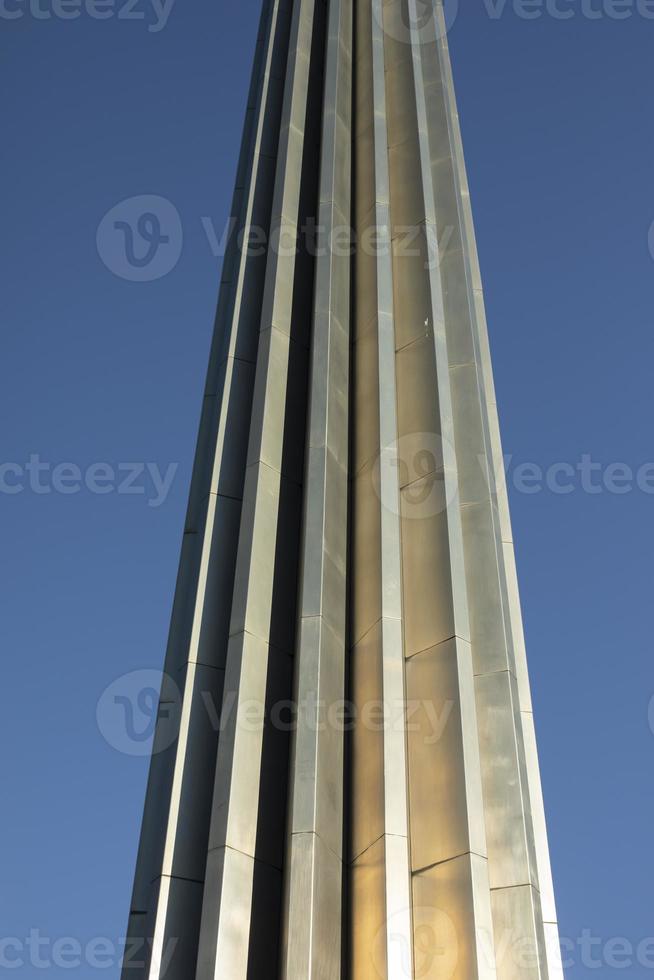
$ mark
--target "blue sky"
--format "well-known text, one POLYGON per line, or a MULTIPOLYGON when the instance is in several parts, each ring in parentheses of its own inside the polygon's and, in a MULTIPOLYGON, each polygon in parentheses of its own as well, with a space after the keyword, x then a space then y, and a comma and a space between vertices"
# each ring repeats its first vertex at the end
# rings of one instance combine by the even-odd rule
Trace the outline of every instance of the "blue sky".
MULTIPOLYGON (((16 977, 42 976, 37 956, 65 975, 90 975, 88 958, 95 954, 112 980, 120 971, 110 949, 124 933, 148 760, 122 754, 103 737, 95 708, 106 687, 122 675, 162 664, 220 267, 215 247, 227 219, 260 0, 184 0, 74 7, 75 0, 1 0, 0 5, 0 76, 3 86, 0 201, 4 232, 0 241, 0 408, 4 483, 0 498, 0 647, 3 652, 0 720, 2 765, 0 934, 19 941, 6 955, 25 961, 16 977), (183 240, 170 273, 152 282, 131 282, 117 274, 97 232, 106 212, 141 194, 165 197, 179 216, 183 240), (78 970, 52 964, 76 958, 65 937, 83 944, 104 937, 78 970)), ((653 355, 654 263, 647 239, 654 219, 652 92, 654 88, 654 5, 643 0, 465 1, 451 29, 450 38, 484 279, 509 479, 562 934, 575 943, 569 977, 610 976, 653 977, 654 945, 637 947, 654 934, 651 913, 654 733, 652 627, 654 524, 653 355)))

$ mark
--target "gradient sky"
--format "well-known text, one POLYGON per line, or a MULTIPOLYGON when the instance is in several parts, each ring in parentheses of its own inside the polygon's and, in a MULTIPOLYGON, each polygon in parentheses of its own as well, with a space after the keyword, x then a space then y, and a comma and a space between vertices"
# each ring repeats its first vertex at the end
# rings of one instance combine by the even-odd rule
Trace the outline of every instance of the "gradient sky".
MULTIPOLYGON (((123 754, 102 737, 95 707, 108 685, 126 673, 162 665, 220 266, 209 239, 221 237, 229 206, 260 0, 177 0, 172 6, 139 0, 126 18, 125 0, 80 10, 48 0, 0 0, 1 172, 0 398, 2 486, 0 493, 0 601, 2 802, 0 806, 0 937, 18 940, 5 954, 25 961, 15 977, 42 977, 30 937, 50 940, 37 951, 55 975, 94 977, 97 970, 52 965, 75 954, 54 940, 118 940, 124 935, 148 760, 123 754), (102 217, 116 204, 139 195, 162 195, 179 213, 184 244, 174 269, 154 282, 131 282, 109 270, 95 244, 102 217), (133 463, 152 464, 126 494, 115 492, 133 463), (152 477, 169 473, 174 480, 163 502, 152 477), (73 463, 90 484, 73 494, 76 471, 52 468, 73 463), (50 469, 25 471, 31 458, 50 469)), ((654 4, 624 0, 550 0, 540 8, 510 0, 464 0, 450 37, 484 280, 509 479, 562 935, 575 942, 569 977, 628 975, 654 977, 654 945, 635 949, 654 932, 652 912, 654 796, 654 670, 652 617, 654 520, 653 470, 638 470, 653 460, 654 264, 647 240, 654 217, 654 19, 654 4), (586 456, 601 469, 573 478, 569 494, 541 488, 520 465, 580 464, 586 456), (614 463, 628 464, 635 477, 631 492, 609 493, 603 480, 627 482, 614 463), (622 937, 634 947, 631 963, 627 947, 602 945, 622 937), (585 932, 602 944, 580 948, 585 932)), ((118 978, 118 960, 95 946, 107 980, 118 978)))

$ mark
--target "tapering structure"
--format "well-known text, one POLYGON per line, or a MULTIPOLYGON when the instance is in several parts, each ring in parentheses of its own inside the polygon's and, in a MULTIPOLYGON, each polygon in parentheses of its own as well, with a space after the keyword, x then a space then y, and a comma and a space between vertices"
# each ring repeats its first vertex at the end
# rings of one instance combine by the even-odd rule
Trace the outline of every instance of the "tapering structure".
POLYGON ((445 11, 435 0, 264 0, 233 207, 234 227, 225 261, 165 669, 160 718, 176 717, 175 739, 160 725, 151 767, 130 921, 134 952, 122 975, 144 980, 562 980, 555 911, 509 514, 481 284, 448 50, 445 11))

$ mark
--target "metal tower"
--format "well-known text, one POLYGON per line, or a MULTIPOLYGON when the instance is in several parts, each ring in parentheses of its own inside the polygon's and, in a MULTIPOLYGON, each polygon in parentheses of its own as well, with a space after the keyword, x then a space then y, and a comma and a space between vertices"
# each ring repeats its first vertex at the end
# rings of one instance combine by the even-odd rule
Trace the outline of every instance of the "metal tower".
POLYGON ((130 919, 130 937, 148 940, 147 964, 140 970, 125 962, 124 980, 526 980, 562 980, 562 970, 510 523, 479 267, 447 43, 446 10, 434 0, 264 0, 233 207, 234 227, 224 267, 162 691, 161 718, 177 717, 176 737, 155 742, 130 919))

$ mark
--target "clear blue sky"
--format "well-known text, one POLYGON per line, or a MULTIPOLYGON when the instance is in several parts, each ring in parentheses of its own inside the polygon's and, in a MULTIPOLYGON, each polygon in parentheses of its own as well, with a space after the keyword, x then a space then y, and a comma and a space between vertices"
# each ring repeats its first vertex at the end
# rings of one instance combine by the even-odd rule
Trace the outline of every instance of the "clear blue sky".
MULTIPOLYGON (((107 745, 96 723, 96 704, 106 686, 123 673, 162 664, 220 266, 205 231, 213 225, 219 238, 228 212, 260 0, 177 0, 165 25, 149 0, 132 8, 144 19, 98 19, 85 9, 77 19, 43 18, 49 0, 0 3, 1 132, 0 463, 72 463, 111 491, 111 473, 88 470, 92 464, 156 463, 139 481, 144 493, 37 493, 26 476, 23 493, 0 493, 0 598, 2 803, 0 807, 0 936, 26 940, 35 929, 43 939, 119 939, 124 931, 148 764, 107 745), (109 208, 136 195, 161 195, 175 205, 183 227, 183 247, 176 268, 155 282, 129 282, 109 271, 95 248, 97 228, 109 208), (163 504, 150 475, 163 473, 179 464, 163 504)), ((562 934, 578 940, 586 929, 605 942, 623 936, 635 946, 653 934, 654 738, 647 717, 654 686, 652 639, 654 496, 643 491, 587 493, 577 477, 569 494, 519 492, 522 463, 578 465, 588 454, 603 467, 621 461, 635 470, 654 459, 654 262, 647 245, 654 214, 654 22, 636 11, 621 21, 607 0, 558 1, 573 17, 525 19, 516 3, 465 0, 450 36, 486 292, 505 448, 511 456, 512 506, 562 934)), ((610 962, 590 971, 576 947, 569 977, 614 975, 610 962)), ((24 950, 20 978, 43 976, 24 950)), ((636 961, 622 973, 638 979, 654 972, 636 961)), ((40 473, 38 486, 53 489, 52 470, 40 473)), ((19 482, 19 469, 3 470, 6 484, 19 482)), ((50 972, 94 976, 88 967, 50 972)), ((102 972, 117 979, 117 963, 102 972)))

